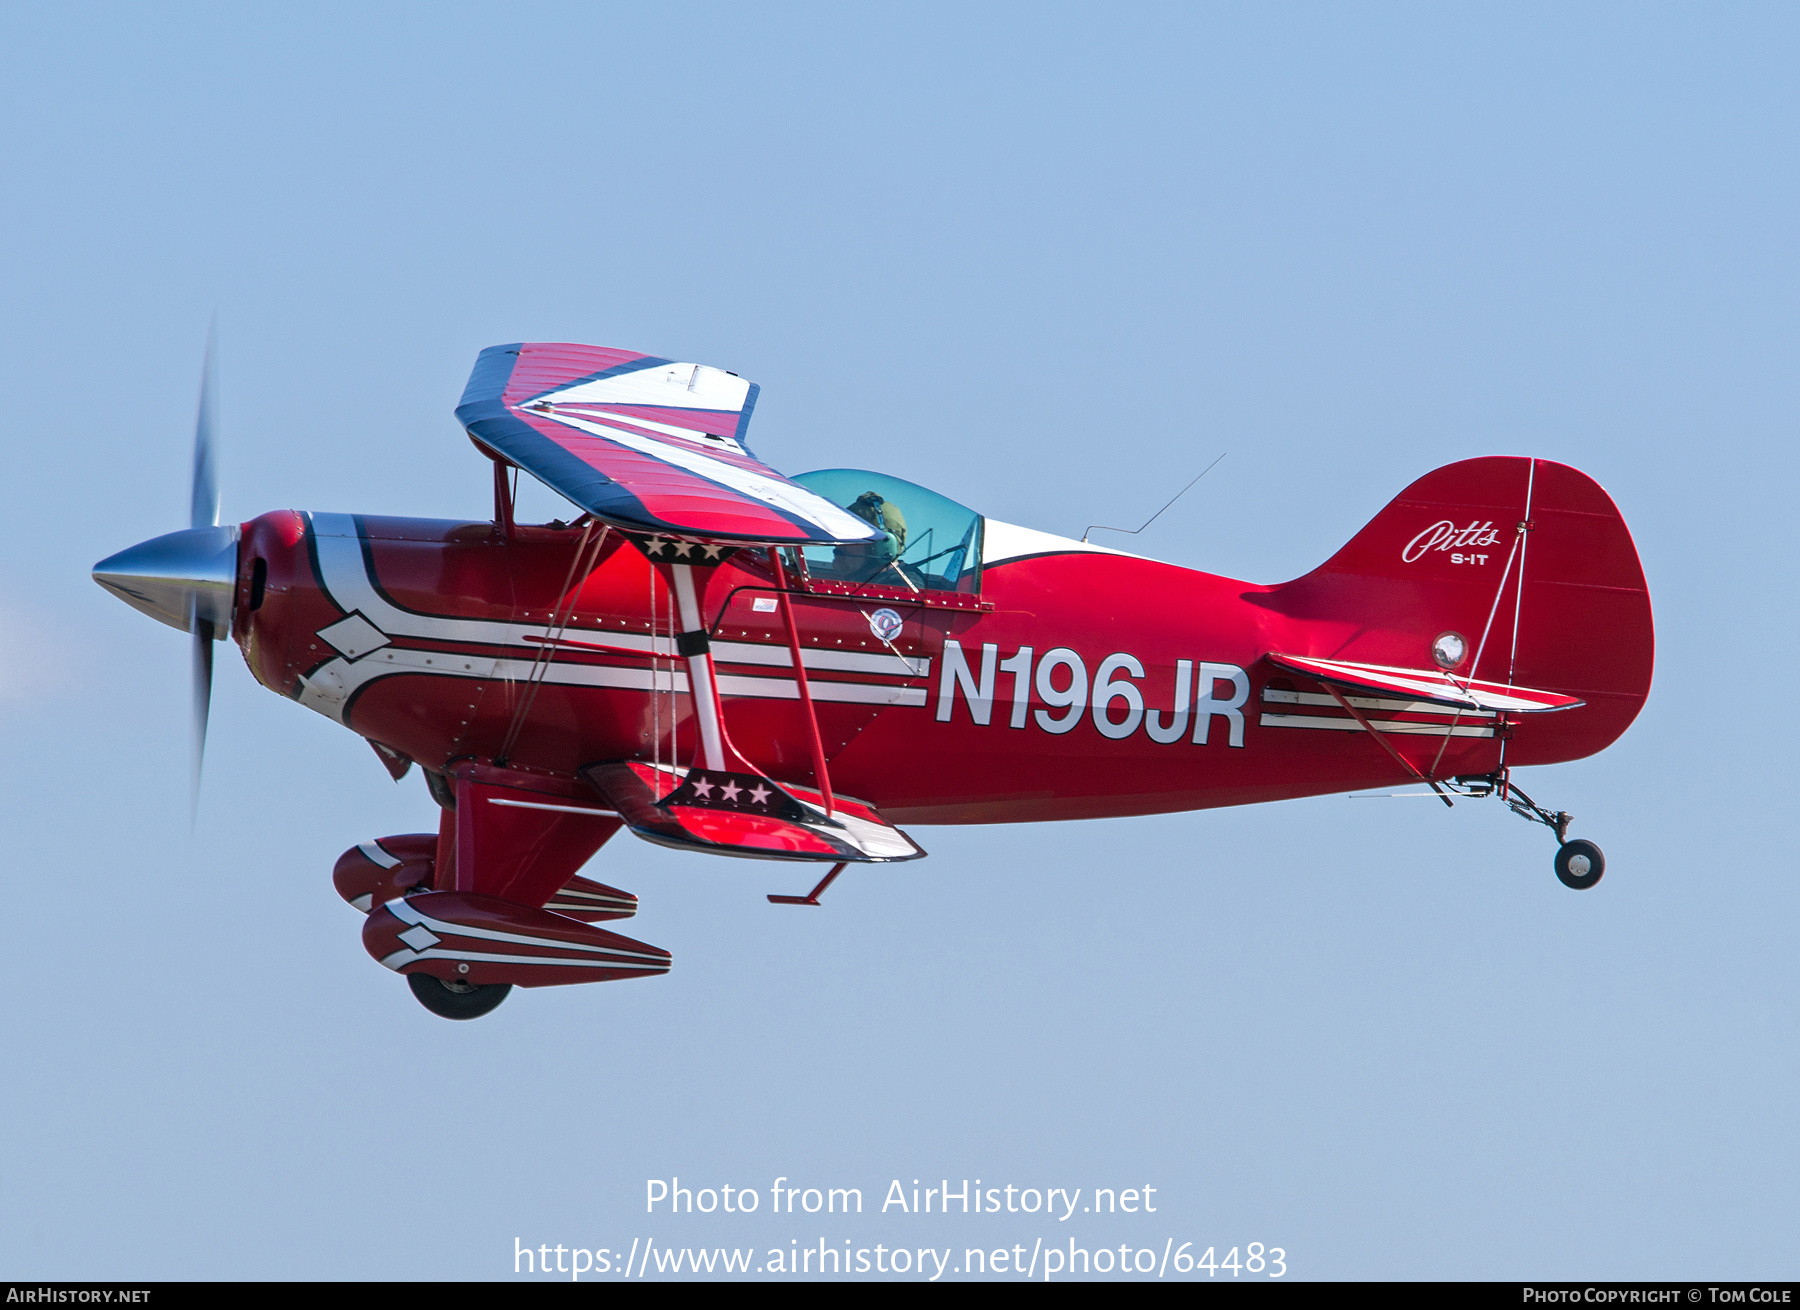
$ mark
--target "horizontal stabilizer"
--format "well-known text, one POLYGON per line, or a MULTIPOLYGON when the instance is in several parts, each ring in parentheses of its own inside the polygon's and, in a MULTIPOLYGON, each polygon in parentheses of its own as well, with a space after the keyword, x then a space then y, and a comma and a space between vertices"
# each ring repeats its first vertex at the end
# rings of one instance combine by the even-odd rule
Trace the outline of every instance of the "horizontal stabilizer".
POLYGON ((1355 690, 1381 692, 1431 704, 1472 711, 1511 714, 1549 712, 1577 707, 1585 703, 1579 698, 1552 692, 1457 678, 1444 671, 1365 664, 1270 653, 1266 658, 1277 667, 1332 685, 1355 690))
POLYGON ((838 795, 833 797, 833 813, 827 816, 822 796, 814 790, 745 773, 663 767, 632 761, 589 766, 582 775, 602 794, 636 835, 660 845, 741 857, 796 861, 875 863, 919 859, 926 854, 908 836, 884 820, 872 806, 838 795))
POLYGON ((521 343, 487 348, 479 357, 456 414, 477 444, 529 473, 603 522, 623 529, 728 543, 843 544, 878 541, 884 533, 863 519, 786 478, 756 458, 743 439, 760 388, 724 370, 627 351, 571 344, 521 343))
POLYGON ((576 875, 557 892, 543 908, 549 911, 590 923, 632 917, 638 910, 638 898, 634 895, 576 875))

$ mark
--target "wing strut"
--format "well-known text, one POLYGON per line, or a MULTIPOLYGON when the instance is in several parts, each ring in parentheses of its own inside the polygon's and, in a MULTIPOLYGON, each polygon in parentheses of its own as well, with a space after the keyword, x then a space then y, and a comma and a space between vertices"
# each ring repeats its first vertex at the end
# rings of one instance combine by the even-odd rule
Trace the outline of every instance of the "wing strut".
MULTIPOLYGON (((741 754, 728 733, 700 602, 713 567, 737 548, 714 543, 627 535, 643 551, 655 569, 668 575, 677 610, 676 653, 685 661, 697 744, 691 766, 628 759, 595 763, 580 769, 581 776, 605 798, 637 836, 668 846, 736 856, 829 863, 877 863, 920 858, 926 853, 864 801, 830 792, 822 742, 792 613, 785 614, 798 694, 806 715, 818 785, 812 788, 774 780, 741 754)), ((778 595, 786 608, 785 580, 778 556, 774 559, 778 595)), ((802 903, 813 903, 835 875, 825 878, 802 903)))
MULTIPOLYGON (((800 700, 806 716, 816 780, 828 817, 834 813, 834 802, 814 704, 811 697, 789 596, 786 576, 778 547, 770 547, 768 552, 772 566, 800 700)), ((837 875, 835 869, 812 894, 813 899, 837 875)), ((816 898, 804 903, 817 904, 816 898)))
MULTIPOLYGON (((686 660, 700 742, 699 756, 707 770, 757 772, 736 750, 725 728, 708 633, 700 608, 693 564, 673 563, 667 565, 677 600, 682 631, 677 635, 677 650, 686 660)), ((810 691, 779 548, 768 549, 799 697, 805 717, 815 777, 828 819, 836 811, 814 703, 810 691)))
POLYGON ((700 739, 700 754, 706 769, 720 772, 727 768, 720 704, 708 637, 698 604, 691 565, 677 563, 668 566, 677 600, 682 631, 677 635, 677 651, 687 662, 690 688, 700 739))
POLYGON ((503 539, 509 541, 514 537, 514 497, 511 482, 512 465, 503 459, 494 459, 494 487, 496 528, 503 539))

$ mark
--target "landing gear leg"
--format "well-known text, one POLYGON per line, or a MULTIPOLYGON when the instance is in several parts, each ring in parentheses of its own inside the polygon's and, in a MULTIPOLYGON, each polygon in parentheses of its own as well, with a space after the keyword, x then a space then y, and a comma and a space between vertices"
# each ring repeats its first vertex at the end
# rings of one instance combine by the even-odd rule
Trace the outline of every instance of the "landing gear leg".
POLYGON ((1491 774, 1458 777, 1454 780, 1458 793, 1473 797, 1498 795, 1514 813, 1531 822, 1544 824, 1554 833, 1559 846, 1554 863, 1556 875, 1565 886, 1575 890, 1589 890, 1601 880, 1605 866, 1604 855, 1595 843, 1582 839, 1568 840, 1567 830, 1574 816, 1567 812, 1546 810, 1510 781, 1508 769, 1502 768, 1491 774))
POLYGON ((416 998, 433 1014, 452 1020, 466 1020, 481 1017, 496 1008, 512 990, 512 984, 474 984, 463 982, 445 982, 425 973, 414 972, 406 976, 416 998))

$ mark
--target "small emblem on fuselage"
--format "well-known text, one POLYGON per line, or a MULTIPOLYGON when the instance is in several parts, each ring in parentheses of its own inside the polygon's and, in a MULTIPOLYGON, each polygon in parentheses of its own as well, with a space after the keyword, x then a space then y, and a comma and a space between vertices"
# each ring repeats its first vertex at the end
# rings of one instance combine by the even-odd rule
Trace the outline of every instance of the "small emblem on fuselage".
POLYGON ((902 630, 904 622, 901 616, 893 609, 884 607, 868 616, 869 626, 876 637, 885 642, 891 642, 902 630))

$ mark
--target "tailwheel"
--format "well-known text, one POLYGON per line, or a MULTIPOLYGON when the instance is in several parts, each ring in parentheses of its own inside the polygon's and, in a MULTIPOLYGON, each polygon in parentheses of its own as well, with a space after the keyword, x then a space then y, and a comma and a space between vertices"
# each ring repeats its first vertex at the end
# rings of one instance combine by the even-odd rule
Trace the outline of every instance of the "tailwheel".
POLYGON ((1604 872, 1605 864, 1603 853, 1597 845, 1584 839, 1566 841, 1558 850, 1554 861, 1557 878, 1567 887, 1577 890, 1590 889, 1599 882, 1604 872))
POLYGON ((459 981, 446 982, 423 972, 414 972, 407 975, 411 990, 423 1006, 435 1015, 454 1020, 466 1020, 480 1017, 492 1011, 504 1000, 512 989, 512 984, 475 984, 459 981))
POLYGON ((1538 804, 1511 780, 1508 770, 1503 767, 1490 774, 1458 776, 1450 781, 1452 794, 1471 797, 1499 796, 1512 812, 1525 819, 1549 828, 1560 845, 1553 863, 1557 877, 1566 886, 1575 890, 1587 890, 1599 883, 1605 868, 1604 856, 1596 843, 1582 839, 1567 839, 1567 830, 1574 817, 1566 811, 1551 811, 1538 804))

